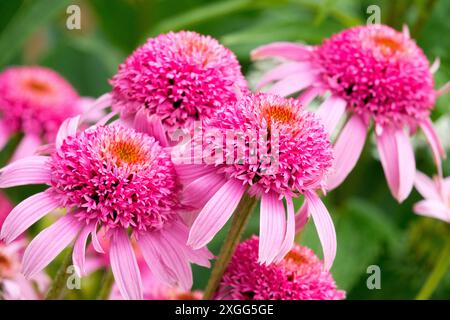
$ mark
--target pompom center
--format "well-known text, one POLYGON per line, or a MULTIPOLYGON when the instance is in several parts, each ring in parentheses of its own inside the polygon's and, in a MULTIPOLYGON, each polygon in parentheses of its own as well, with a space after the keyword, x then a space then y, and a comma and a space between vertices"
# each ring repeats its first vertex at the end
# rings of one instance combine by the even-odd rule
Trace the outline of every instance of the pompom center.
POLYGON ((140 164, 145 162, 146 158, 142 151, 140 147, 134 143, 129 141, 125 141, 114 141, 110 146, 109 150, 109 154, 113 156, 116 161, 116 165, 120 166, 125 163, 128 164, 140 164))

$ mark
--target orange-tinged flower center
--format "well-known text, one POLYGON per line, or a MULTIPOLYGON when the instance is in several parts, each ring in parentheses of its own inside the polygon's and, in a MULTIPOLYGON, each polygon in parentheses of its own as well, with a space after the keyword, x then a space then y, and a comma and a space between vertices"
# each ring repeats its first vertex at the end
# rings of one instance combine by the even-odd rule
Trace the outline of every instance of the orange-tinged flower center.
POLYGON ((10 270, 12 267, 12 263, 8 257, 1 252, 0 253, 0 279, 6 276, 6 275, 10 270))
POLYGON ((291 123, 295 121, 296 120, 296 116, 291 109, 285 106, 263 106, 263 115, 270 127, 271 122, 275 122, 285 124, 291 123))
POLYGON ((45 82, 38 79, 31 78, 24 81, 24 85, 27 90, 35 94, 41 95, 45 95, 50 94, 54 91, 51 85, 45 82))
POLYGON ((124 163, 131 164, 135 164, 144 162, 145 156, 143 155, 139 146, 131 142, 125 141, 115 141, 110 145, 109 151, 112 156, 116 158, 117 163, 118 167, 124 163))
POLYGON ((402 42, 397 39, 394 38, 386 35, 376 35, 371 38, 373 42, 376 46, 377 50, 378 50, 385 56, 393 55, 394 54, 398 53, 402 53, 406 51, 406 49, 402 42))

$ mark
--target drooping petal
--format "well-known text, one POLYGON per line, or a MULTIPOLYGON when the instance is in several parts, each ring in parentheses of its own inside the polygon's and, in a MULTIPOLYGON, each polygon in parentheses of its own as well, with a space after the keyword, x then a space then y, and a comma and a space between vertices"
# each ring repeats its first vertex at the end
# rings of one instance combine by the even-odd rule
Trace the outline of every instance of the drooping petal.
POLYGON ((431 148, 433 155, 433 157, 440 174, 442 172, 441 163, 441 159, 446 157, 446 154, 441 142, 430 120, 431 119, 427 119, 422 121, 420 126, 431 148))
POLYGON ((308 46, 300 44, 287 42, 275 42, 270 44, 261 46, 255 49, 251 52, 251 56, 252 60, 256 60, 271 57, 278 57, 287 59, 300 61, 309 59, 311 52, 308 46))
POLYGON ((436 184, 434 181, 423 173, 419 171, 416 172, 415 181, 415 186, 418 191, 424 198, 434 200, 440 200, 441 196, 436 184))
POLYGON ((287 218, 286 229, 286 233, 279 253, 274 260, 275 263, 281 261, 291 249, 294 243, 295 234, 295 230, 296 226, 295 221, 294 207, 291 196, 286 196, 287 218))
POLYGON ((86 246, 88 237, 92 232, 96 224, 91 224, 87 225, 83 228, 78 236, 76 241, 74 245, 72 257, 73 263, 76 267, 75 269, 79 276, 86 275, 85 264, 85 258, 86 246))
POLYGON ((399 202, 405 200, 411 191, 414 183, 415 171, 415 161, 413 151, 408 136, 400 129, 393 129, 385 127, 381 133, 376 135, 377 144, 381 161, 388 184, 392 194, 399 202))
POLYGON ((189 235, 188 244, 195 249, 201 248, 206 245, 225 224, 233 213, 243 195, 245 188, 238 180, 231 179, 225 183, 207 203, 201 211, 192 226, 189 235))
POLYGON ((218 171, 216 167, 212 165, 206 165, 184 164, 176 164, 175 169, 179 178, 182 183, 186 185, 196 180, 209 173, 218 171))
POLYGON ((312 72, 304 72, 302 73, 298 73, 290 75, 279 81, 274 84, 268 91, 269 93, 276 94, 282 96, 287 96, 304 89, 310 86, 315 81, 316 77, 312 72))
POLYGON ((114 230, 112 235, 110 251, 110 261, 113 275, 120 292, 125 299, 130 300, 143 300, 143 290, 141 277, 135 254, 127 233, 125 229, 114 230))
POLYGON ((422 200, 414 205, 414 212, 421 215, 442 220, 446 222, 450 222, 450 209, 443 204, 442 202, 434 200, 422 200))
POLYGON ((58 131, 55 144, 56 144, 56 148, 59 149, 66 138, 70 136, 75 136, 76 134, 80 119, 80 115, 74 117, 66 119, 61 125, 58 131))
POLYGON ((105 93, 94 101, 89 105, 82 105, 82 108, 84 112, 83 115, 83 119, 90 119, 94 118, 99 119, 95 116, 101 111, 105 109, 110 106, 111 106, 112 98, 110 93, 105 93))
POLYGON ((46 165, 50 158, 46 156, 33 156, 18 160, 8 165, 0 170, 0 188, 6 188, 23 185, 34 184, 50 184, 50 176, 51 172, 49 166, 46 165))
POLYGON ((262 264, 270 264, 280 252, 286 233, 286 215, 282 200, 278 199, 278 194, 272 192, 262 194, 260 209, 260 230, 259 235, 260 239, 258 257, 259 257, 258 262, 262 264))
POLYGON ((330 176, 327 181, 327 189, 331 190, 339 186, 346 178, 354 168, 362 152, 366 138, 367 126, 359 115, 353 115, 345 126, 338 138, 335 145, 335 161, 333 173, 330 176))
POLYGON ((317 110, 316 114, 320 117, 324 126, 326 130, 331 136, 334 130, 344 114, 346 109, 346 101, 338 97, 330 96, 321 104, 317 110))
POLYGON ((41 139, 36 135, 32 134, 26 134, 22 139, 14 152, 14 153, 11 159, 11 162, 17 161, 17 160, 35 155, 35 154, 38 149, 38 148, 42 143, 41 139))
POLYGON ((336 255, 336 245, 337 247, 336 235, 334 225, 330 215, 327 209, 318 196, 314 192, 309 191, 305 192, 305 197, 308 204, 308 210, 312 217, 322 246, 324 259, 324 268, 328 271, 332 265, 336 255))
POLYGON ((322 89, 315 87, 311 87, 306 89, 305 89, 297 98, 300 103, 305 106, 308 106, 317 96, 321 94, 322 90, 322 89))
POLYGON ((99 240, 98 241, 97 230, 97 223, 92 230, 91 234, 92 244, 95 251, 99 253, 104 254, 105 252, 102 247, 99 240))
POLYGON ((225 177, 221 175, 214 172, 205 175, 190 183, 183 191, 183 196, 182 203, 188 206, 199 209, 203 208, 206 204, 214 195, 226 182, 225 177))
POLYGON ((159 142, 161 146, 166 147, 169 145, 167 138, 166 132, 164 128, 160 118, 154 114, 150 115, 146 108, 141 108, 136 114, 134 121, 134 128, 136 131, 146 133, 155 138, 159 142))
POLYGON ((23 260, 23 274, 28 278, 32 277, 42 270, 65 248, 70 244, 77 235, 81 228, 81 223, 71 215, 69 214, 62 217, 49 227, 45 229, 36 236, 25 250, 23 260))
POLYGON ((304 63, 292 62, 287 62, 289 63, 284 63, 276 67, 265 74, 262 78, 258 84, 257 89, 259 89, 274 81, 282 79, 295 73, 301 72, 310 68, 308 64, 304 63))
POLYGON ((2 150, 4 146, 8 143, 9 138, 11 134, 2 120, 0 120, 0 150, 2 150))
POLYGON ((295 217, 295 230, 296 234, 302 231, 309 219, 309 213, 307 201, 305 201, 297 213, 295 217))
POLYGON ((47 192, 41 192, 26 199, 17 205, 10 213, 5 220, 2 227, 0 238, 5 240, 6 244, 14 240, 27 229, 46 214, 60 206, 60 202, 52 195, 47 192))
POLYGON ((430 72, 433 74, 437 72, 440 66, 440 59, 438 56, 430 67, 430 72))

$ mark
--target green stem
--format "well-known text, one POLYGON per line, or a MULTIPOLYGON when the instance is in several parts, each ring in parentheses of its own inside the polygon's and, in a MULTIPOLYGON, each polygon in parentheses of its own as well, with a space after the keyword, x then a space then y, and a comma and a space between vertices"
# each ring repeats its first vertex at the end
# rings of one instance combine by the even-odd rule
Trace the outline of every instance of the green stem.
POLYGON ((241 200, 235 212, 234 212, 231 226, 226 238, 220 251, 219 256, 216 261, 207 285, 204 292, 203 300, 210 300, 214 295, 220 283, 222 277, 239 242, 250 216, 253 211, 257 201, 256 197, 251 197, 246 193, 241 200))
POLYGON ((102 281, 103 285, 97 297, 97 300, 106 300, 109 298, 114 282, 114 276, 111 268, 109 268, 105 273, 102 281))
POLYGON ((445 246, 444 246, 440 256, 433 270, 425 283, 416 297, 416 300, 425 300, 429 299, 437 287, 439 283, 449 269, 450 261, 450 237, 445 246))
POLYGON ((67 285, 67 280, 70 275, 71 274, 67 272, 67 268, 72 265, 72 248, 67 254, 58 270, 54 280, 53 281, 51 286, 47 293, 45 300, 58 300, 63 298, 63 295, 67 285))

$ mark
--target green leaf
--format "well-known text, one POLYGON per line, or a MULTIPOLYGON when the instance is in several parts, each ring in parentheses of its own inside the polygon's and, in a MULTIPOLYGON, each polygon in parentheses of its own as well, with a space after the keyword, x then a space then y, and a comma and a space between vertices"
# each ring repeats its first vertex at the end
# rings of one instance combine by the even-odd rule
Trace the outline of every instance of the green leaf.
POLYGON ((27 1, 12 18, 0 35, 0 66, 7 64, 12 57, 16 54, 26 40, 29 35, 39 27, 46 24, 50 20, 63 9, 68 6, 71 2, 70 0, 61 0, 57 1, 51 0, 38 0, 34 1, 27 1))

